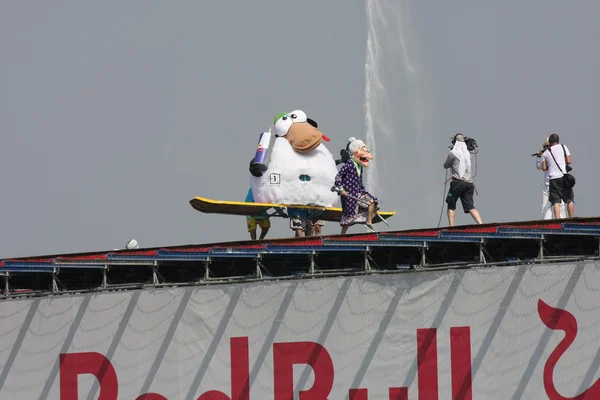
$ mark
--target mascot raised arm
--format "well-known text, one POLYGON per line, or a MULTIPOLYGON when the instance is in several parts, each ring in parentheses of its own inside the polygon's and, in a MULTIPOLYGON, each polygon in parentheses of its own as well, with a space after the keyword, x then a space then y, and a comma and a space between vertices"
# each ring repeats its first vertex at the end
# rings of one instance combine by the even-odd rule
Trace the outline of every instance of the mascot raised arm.
MULTIPOLYGON (((249 168, 251 175, 250 182, 255 201, 261 203, 274 203, 290 205, 313 205, 331 207, 337 202, 337 195, 331 191, 331 184, 337 173, 336 163, 332 155, 322 142, 331 140, 319 130, 316 122, 308 117, 304 111, 299 110, 278 114, 274 120, 274 129, 275 139, 270 151, 270 159, 264 163, 256 163, 252 160, 249 168)), ((310 217, 305 209, 288 208, 288 215, 290 219, 290 228, 295 231, 296 236, 304 236, 310 229, 310 217)))

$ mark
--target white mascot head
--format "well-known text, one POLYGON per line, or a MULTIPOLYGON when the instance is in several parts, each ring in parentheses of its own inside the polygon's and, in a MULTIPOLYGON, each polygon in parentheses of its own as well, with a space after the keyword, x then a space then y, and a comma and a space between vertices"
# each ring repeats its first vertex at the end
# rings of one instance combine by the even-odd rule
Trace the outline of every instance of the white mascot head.
POLYGON ((332 155, 322 142, 330 140, 317 129, 318 125, 301 110, 295 110, 291 112, 279 114, 274 120, 275 139, 271 151, 267 169, 259 176, 251 176, 251 185, 255 202, 294 205, 316 205, 330 207, 334 205, 338 197, 331 189, 337 172, 335 161, 332 155))

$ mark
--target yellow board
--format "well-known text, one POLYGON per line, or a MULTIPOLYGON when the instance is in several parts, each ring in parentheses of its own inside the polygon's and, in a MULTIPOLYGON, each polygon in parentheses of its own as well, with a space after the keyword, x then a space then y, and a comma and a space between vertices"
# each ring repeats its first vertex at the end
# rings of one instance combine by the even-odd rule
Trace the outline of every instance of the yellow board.
MULTIPOLYGON (((200 197, 196 197, 190 200, 191 207, 201 212, 232 215, 247 216, 258 215, 265 212, 274 217, 288 217, 286 210, 289 208, 298 209, 307 209, 309 218, 335 222, 339 222, 342 215, 342 208, 330 208, 319 206, 293 205, 231 201, 214 200, 200 197)), ((379 211, 378 213, 383 219, 387 219, 396 214, 396 211, 379 211)), ((373 223, 381 222, 381 219, 375 216, 373 223)))

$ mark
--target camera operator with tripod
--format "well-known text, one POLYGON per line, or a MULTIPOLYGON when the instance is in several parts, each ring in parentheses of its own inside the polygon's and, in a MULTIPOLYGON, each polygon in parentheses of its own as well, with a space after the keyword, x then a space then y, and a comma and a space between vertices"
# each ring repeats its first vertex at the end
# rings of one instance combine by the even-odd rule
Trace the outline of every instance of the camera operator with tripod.
POLYGON ((548 137, 549 146, 548 150, 543 153, 542 170, 549 172, 549 200, 553 207, 555 219, 560 219, 560 203, 562 199, 567 205, 569 218, 574 218, 574 196, 573 187, 575 184, 575 178, 570 174, 572 159, 568 148, 564 145, 559 145, 559 134, 553 133, 548 137))
POLYGON ((473 177, 471 167, 471 152, 477 152, 477 146, 475 140, 471 138, 467 138, 460 133, 453 136, 451 149, 444 164, 445 169, 451 168, 452 176, 449 190, 446 198, 446 202, 448 206, 447 214, 450 227, 454 226, 456 205, 460 198, 464 213, 470 214, 478 224, 482 224, 481 216, 475 207, 473 198, 474 190, 473 177))
MULTIPOLYGON (((552 205, 549 201, 549 172, 545 170, 544 175, 544 183, 542 193, 542 205, 541 207, 542 219, 546 220, 553 219, 553 214, 552 205)), ((545 142, 541 144, 542 150, 537 152, 531 155, 536 157, 536 167, 538 170, 542 170, 542 161, 543 163, 542 155, 550 146, 549 142, 549 138, 546 138, 545 142)), ((565 203, 561 199, 560 208, 560 218, 566 218, 566 207, 565 203)))

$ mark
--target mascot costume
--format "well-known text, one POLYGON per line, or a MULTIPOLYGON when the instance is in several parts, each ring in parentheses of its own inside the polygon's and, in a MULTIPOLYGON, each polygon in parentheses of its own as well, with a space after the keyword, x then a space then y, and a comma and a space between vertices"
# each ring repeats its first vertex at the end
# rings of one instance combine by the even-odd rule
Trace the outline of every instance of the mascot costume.
POLYGON ((366 191, 362 179, 363 168, 368 167, 370 161, 373 157, 364 142, 351 137, 347 146, 350 157, 345 163, 336 175, 333 190, 337 191, 341 196, 341 200, 343 212, 340 222, 342 227, 341 234, 345 234, 349 226, 359 223, 364 224, 371 232, 375 232, 372 225, 374 216, 378 209, 378 199, 366 191))
MULTIPOLYGON (((269 159, 261 163, 256 163, 254 158, 250 164, 250 183, 255 202, 263 203, 275 203, 291 205, 311 205, 327 207, 331 207, 337 202, 337 195, 331 191, 331 184, 337 173, 336 161, 322 142, 330 140, 318 128, 318 124, 307 116, 305 112, 300 110, 278 114, 274 120, 274 127, 275 139, 270 151, 269 159)), ((311 217, 305 209, 288 208, 288 215, 290 219, 290 228, 295 231, 295 236, 304 236, 312 230, 311 217)))

